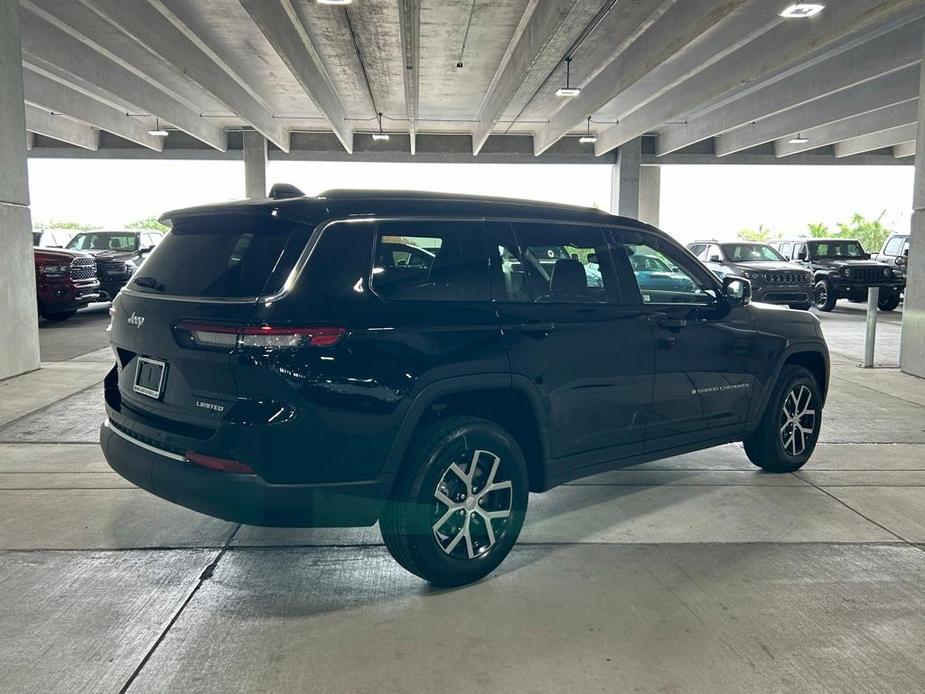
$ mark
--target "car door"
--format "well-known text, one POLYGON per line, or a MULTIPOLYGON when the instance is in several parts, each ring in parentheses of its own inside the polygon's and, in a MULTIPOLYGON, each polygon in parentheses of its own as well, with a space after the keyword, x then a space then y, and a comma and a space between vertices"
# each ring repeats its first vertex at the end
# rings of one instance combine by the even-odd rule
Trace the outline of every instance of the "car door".
POLYGON ((501 322, 513 377, 530 380, 538 390, 544 403, 551 454, 557 460, 554 474, 636 454, 643 451, 647 410, 650 403, 653 378, 653 336, 639 305, 625 300, 604 229, 597 226, 550 222, 496 221, 488 224, 491 253, 493 302, 501 322))
POLYGON ((704 252, 704 261, 706 265, 713 273, 721 278, 730 273, 723 262, 724 254, 718 244, 710 244, 704 252))
POLYGON ((678 246, 661 236, 643 230, 613 230, 615 241, 623 247, 616 254, 618 272, 627 279, 625 291, 634 293, 653 331, 655 351, 653 398, 647 422, 646 451, 656 451, 729 436, 743 430, 754 385, 755 361, 761 359, 750 314, 744 306, 731 308, 721 299, 721 284, 690 259, 678 246), (655 281, 638 270, 640 258, 655 259, 672 269, 671 274, 655 281))

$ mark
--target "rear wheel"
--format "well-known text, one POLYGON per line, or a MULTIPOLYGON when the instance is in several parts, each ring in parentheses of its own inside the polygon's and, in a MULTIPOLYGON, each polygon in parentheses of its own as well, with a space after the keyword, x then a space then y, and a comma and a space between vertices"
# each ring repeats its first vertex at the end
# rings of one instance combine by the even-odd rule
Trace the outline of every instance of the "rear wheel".
POLYGON ((380 528, 386 547, 399 564, 412 573, 438 586, 459 586, 479 580, 495 569, 511 550, 522 527, 528 500, 528 474, 523 456, 516 442, 501 428, 489 421, 471 417, 450 417, 430 424, 416 436, 396 482, 393 494, 380 519, 380 528))
POLYGON ((814 376, 806 368, 795 365, 786 365, 782 371, 757 429, 744 443, 746 454, 755 465, 771 472, 791 472, 803 466, 813 453, 818 438, 821 422, 821 390, 814 376))
POLYGON ((46 312, 42 313, 43 317, 50 321, 54 321, 56 322, 63 321, 75 315, 77 311, 72 309, 71 311, 57 312, 46 312))
POLYGON ((835 307, 837 299, 833 289, 827 280, 823 279, 815 283, 814 292, 814 298, 813 303, 818 310, 826 312, 832 311, 835 307))
POLYGON ((893 311, 898 307, 900 299, 899 294, 895 292, 886 296, 881 296, 878 301, 878 309, 885 311, 893 311))

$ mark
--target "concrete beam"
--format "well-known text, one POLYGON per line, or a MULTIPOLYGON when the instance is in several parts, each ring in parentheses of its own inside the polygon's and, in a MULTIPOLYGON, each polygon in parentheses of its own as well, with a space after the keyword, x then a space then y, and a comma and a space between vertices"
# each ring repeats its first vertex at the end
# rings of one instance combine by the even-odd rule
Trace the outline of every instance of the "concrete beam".
POLYGON ((99 130, 83 123, 78 122, 62 114, 54 114, 50 111, 28 104, 25 107, 27 131, 37 133, 70 144, 86 149, 95 151, 99 149, 99 130))
POLYGON ((272 110, 229 66, 220 54, 187 26, 159 0, 83 0, 84 4, 137 41, 150 51, 175 67, 284 151, 289 150, 289 133, 280 120, 274 119, 272 110))
POLYGON ((660 221, 661 166, 642 166, 640 170, 639 215, 639 220, 658 228, 660 221))
POLYGON ((313 45, 290 0, 240 0, 242 5, 257 25, 296 79, 321 112, 347 151, 351 153, 353 129, 346 121, 346 111, 325 69, 318 53, 313 45))
POLYGON ((47 67, 56 73, 72 76, 83 84, 93 85, 103 99, 111 103, 129 103, 140 109, 162 118, 178 128, 216 149, 223 150, 228 146, 223 130, 204 119, 198 111, 106 56, 94 47, 87 37, 74 35, 58 20, 31 2, 23 1, 21 16, 23 59, 26 63, 43 69, 47 67))
POLYGON ((650 13, 622 43, 615 46, 614 58, 586 84, 581 85, 581 93, 567 102, 535 135, 535 153, 540 154, 572 130, 585 123, 586 118, 715 27, 731 14, 737 22, 742 19, 741 7, 747 0, 700 0, 696 2, 664 0, 652 4, 650 13))
POLYGON ((641 137, 622 146, 617 153, 617 160, 612 169, 611 184, 611 213, 635 219, 639 217, 640 201, 640 181, 642 152, 641 143, 641 137))
POLYGON ((912 141, 894 146, 894 157, 898 159, 909 157, 914 157, 916 153, 916 142, 912 141))
POLYGON ((62 113, 89 124, 156 151, 163 150, 163 138, 148 135, 148 126, 143 120, 129 116, 118 110, 45 75, 27 68, 24 72, 24 89, 26 102, 46 110, 62 113))
POLYGON ((915 140, 917 124, 912 123, 846 140, 835 145, 835 158, 842 158, 886 148, 915 140))
MULTIPOLYGON (((718 60, 669 91, 622 118, 620 122, 598 135, 595 152, 602 154, 642 134, 658 130, 670 121, 686 121, 712 109, 725 106, 745 89, 750 92, 767 83, 791 78, 797 73, 895 28, 898 22, 906 23, 925 14, 925 8, 919 0, 883 0, 872 7, 870 0, 843 0, 827 7, 820 21, 791 20, 777 25, 748 42, 745 46, 718 60)), ((764 2, 762 7, 779 11, 777 4, 764 2)))
POLYGON ((410 144, 410 153, 414 156, 416 149, 416 141, 420 87, 420 0, 399 0, 399 15, 400 35, 404 69, 402 73, 406 115, 408 121, 410 144))
POLYGON ((561 44, 569 40, 576 26, 576 17, 583 18, 588 15, 589 3, 584 0, 534 0, 528 7, 529 17, 522 31, 515 38, 515 43, 506 61, 483 100, 478 119, 473 132, 473 154, 477 155, 500 120, 514 97, 522 88, 534 93, 562 59, 561 44))
POLYGON ((243 136, 243 155, 245 175, 245 190, 247 198, 265 198, 267 194, 266 178, 267 160, 267 140, 261 133, 253 131, 244 131, 243 136))
POLYGON ((782 157, 851 139, 916 122, 918 109, 917 98, 908 101, 865 113, 827 125, 802 131, 799 135, 809 141, 804 144, 792 144, 786 136, 775 142, 775 151, 778 156, 782 157))

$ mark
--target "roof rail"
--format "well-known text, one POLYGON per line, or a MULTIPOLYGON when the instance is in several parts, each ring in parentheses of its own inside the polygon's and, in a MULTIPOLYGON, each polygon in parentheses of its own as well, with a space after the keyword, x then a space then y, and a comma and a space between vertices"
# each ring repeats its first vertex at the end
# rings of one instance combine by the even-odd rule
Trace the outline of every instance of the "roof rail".
POLYGON ((280 199, 304 197, 305 193, 293 185, 285 183, 276 183, 271 188, 269 194, 269 199, 280 199))

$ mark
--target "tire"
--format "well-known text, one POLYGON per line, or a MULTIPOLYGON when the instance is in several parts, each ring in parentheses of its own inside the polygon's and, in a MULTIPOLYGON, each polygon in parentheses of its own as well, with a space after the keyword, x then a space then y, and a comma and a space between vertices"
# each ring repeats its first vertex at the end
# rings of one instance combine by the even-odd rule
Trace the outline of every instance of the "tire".
POLYGON ((58 322, 66 320, 70 318, 76 314, 77 310, 70 310, 72 311, 56 312, 49 313, 47 312, 41 314, 46 319, 50 321, 58 322))
POLYGON ((825 312, 831 312, 835 307, 837 299, 831 286, 827 280, 823 279, 816 282, 814 289, 814 295, 813 304, 819 310, 825 312))
POLYGON ((440 587, 460 586, 477 581, 492 572, 505 558, 515 543, 523 524, 528 501, 529 480, 525 461, 518 445, 508 433, 492 422, 474 417, 452 416, 429 424, 416 434, 396 481, 392 495, 380 518, 380 529, 386 547, 397 562, 410 572, 440 587), (440 502, 438 494, 454 504, 440 502), (489 490, 489 486, 501 484, 500 488, 489 490), (489 519, 484 513, 498 514, 489 519))
POLYGON ((795 365, 787 365, 783 369, 767 404, 757 429, 744 442, 745 452, 752 463, 766 471, 778 473, 792 472, 802 467, 810 458, 817 442, 822 419, 820 387, 815 378, 806 368, 795 365), (804 414, 794 419, 794 414, 802 411, 804 414), (795 422, 801 425, 794 429, 795 422))
POLYGON ((895 292, 885 297, 881 296, 878 302, 878 308, 883 311, 893 311, 899 306, 900 297, 898 293, 895 292))
POLYGON ((790 309, 806 311, 810 310, 814 303, 810 302, 811 303, 795 304, 789 304, 790 309))

